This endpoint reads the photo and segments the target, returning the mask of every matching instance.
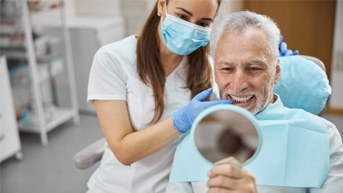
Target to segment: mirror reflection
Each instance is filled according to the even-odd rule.
[[[256,153],[259,146],[259,135],[255,126],[247,117],[240,113],[227,109],[229,110],[219,110],[211,113],[203,117],[203,118],[195,128],[195,143],[200,153],[208,160],[213,163],[225,158],[232,156],[244,164]]]

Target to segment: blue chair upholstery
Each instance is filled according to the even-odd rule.
[[[322,66],[322,63],[314,63],[317,61],[321,61],[315,58],[311,58],[299,56],[289,56],[287,57],[281,57],[280,59],[281,73],[279,83],[275,87],[275,92],[279,95],[283,102],[286,107],[293,108],[298,108],[303,109],[313,114],[319,114],[324,108],[326,104],[327,100],[331,93],[331,86],[329,85],[329,81],[325,72],[325,67]]]

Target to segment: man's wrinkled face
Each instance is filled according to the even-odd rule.
[[[273,88],[278,80],[280,72],[280,68],[277,60],[273,59],[268,52],[267,37],[261,30],[254,28],[249,28],[244,32],[239,34],[232,31],[224,32],[219,39],[216,49],[215,58],[215,79],[219,89],[221,98],[231,100],[236,105],[244,108],[254,114],[255,114],[264,109],[273,99]]]

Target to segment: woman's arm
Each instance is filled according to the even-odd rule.
[[[126,165],[129,165],[157,151],[181,135],[179,133],[186,133],[191,127],[194,120],[199,113],[208,107],[219,104],[229,104],[232,102],[227,100],[205,101],[205,99],[211,95],[213,89],[207,89],[197,94],[190,102],[190,103],[181,109],[173,113],[172,117],[139,131],[134,131],[131,124],[126,101],[118,100],[93,100],[96,110],[102,131],[112,151],[120,162]]]
[[[129,165],[157,151],[175,139],[180,136],[180,134],[173,125],[171,117],[152,126],[139,131],[134,131],[131,124],[126,101],[114,100],[94,100],[93,103],[96,109],[97,114],[101,129],[108,143],[110,148],[120,162],[126,165]]]

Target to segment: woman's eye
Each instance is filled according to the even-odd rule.
[[[189,20],[189,17],[187,15],[181,14],[177,14],[177,15],[179,18],[184,20],[187,21]]]
[[[202,27],[208,27],[211,25],[209,23],[205,22],[200,22],[196,24]]]

